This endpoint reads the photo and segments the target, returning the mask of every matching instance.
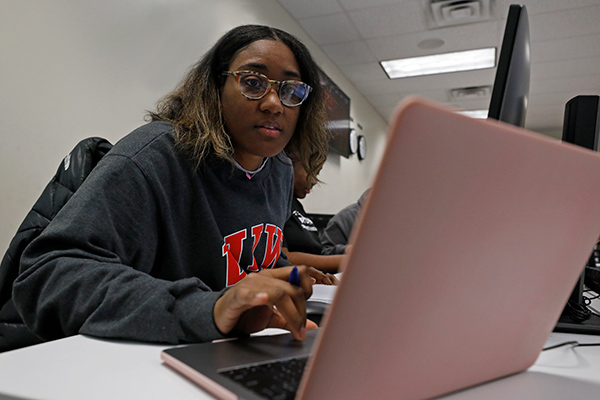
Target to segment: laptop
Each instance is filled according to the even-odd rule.
[[[345,264],[341,282],[318,330],[311,331],[305,342],[294,341],[289,335],[258,337],[174,348],[162,351],[163,362],[220,399],[286,398],[277,388],[260,396],[255,389],[261,376],[274,376],[274,372],[258,373],[250,384],[241,384],[232,379],[241,365],[272,366],[282,359],[307,358],[295,399],[432,398],[523,371],[534,363],[556,323],[598,237],[600,229],[600,154],[495,121],[475,120],[423,99],[411,98],[403,101],[392,118],[385,150],[368,199],[353,232],[351,250]]]

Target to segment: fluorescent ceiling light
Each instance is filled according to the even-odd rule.
[[[486,119],[488,116],[488,110],[486,109],[482,109],[480,110],[459,111],[457,111],[457,113],[478,119]]]
[[[496,55],[496,47],[488,48],[449,53],[385,61],[380,62],[390,79],[454,72],[490,68],[495,67]]]

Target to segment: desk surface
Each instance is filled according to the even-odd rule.
[[[91,399],[142,399],[146,400],[172,398],[184,400],[212,399],[212,397],[161,363],[160,351],[168,346],[153,345],[96,339],[80,335],[31,347],[0,354],[0,399],[70,400]],[[516,398],[539,399],[585,399],[596,398],[600,392],[600,347],[575,347],[567,346],[543,352],[534,365],[526,372],[451,395],[446,399],[497,399]],[[576,339],[582,343],[600,342],[600,336],[579,335],[553,333],[548,340],[547,346]]]

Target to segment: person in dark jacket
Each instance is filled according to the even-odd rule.
[[[28,326],[43,339],[53,339],[80,333],[94,336],[167,343],[200,342],[273,327],[289,329],[297,340],[305,338],[306,317],[305,300],[312,293],[311,282],[331,283],[324,273],[300,266],[300,287],[286,282],[292,268],[281,252],[282,229],[288,217],[292,199],[293,175],[291,163],[283,150],[292,145],[307,168],[309,176],[316,176],[327,155],[324,99],[317,66],[304,45],[284,31],[263,26],[249,25],[231,29],[191,70],[178,87],[159,102],[148,123],[117,142],[43,232],[23,252],[21,270],[13,289],[14,304]]]
[[[307,265],[318,269],[327,273],[337,273],[344,258],[344,254],[326,255],[322,255],[322,249],[321,240],[317,228],[311,219],[307,214],[303,206],[299,200],[305,198],[310,192],[313,186],[317,183],[317,179],[308,177],[307,169],[299,159],[293,153],[291,157],[294,169],[294,196],[292,203],[291,215],[285,225],[284,230],[284,238],[283,251],[291,263],[298,265]],[[332,277],[337,283],[337,278]]]

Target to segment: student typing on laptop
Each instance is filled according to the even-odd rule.
[[[548,338],[597,239],[600,222],[600,155],[498,122],[476,120],[421,99],[406,99],[391,118],[386,148],[354,233],[353,244],[344,267],[344,275],[320,330],[307,332],[307,341],[297,343],[288,334],[182,346],[162,351],[162,360],[219,399],[271,399],[285,392],[288,399],[417,399],[432,398],[523,371],[534,363]],[[297,391],[292,378],[280,376],[280,366],[298,372],[287,363],[304,366]],[[490,398],[476,394],[465,395],[469,398]]]
[[[273,326],[290,330],[296,339],[304,339],[306,320],[305,300],[312,293],[311,282],[331,283],[331,279],[315,269],[299,267],[299,287],[287,282],[292,267],[281,253],[282,229],[289,215],[292,200],[293,170],[285,151],[291,145],[313,178],[320,171],[327,154],[327,136],[324,129],[325,107],[317,66],[305,46],[286,32],[262,26],[242,26],[227,32],[189,72],[180,85],[158,103],[156,110],[148,114],[150,122],[124,137],[102,160],[63,209],[23,254],[20,275],[14,285],[14,302],[27,325],[43,339],[54,339],[77,334],[155,342],[177,343],[208,341],[238,333],[249,333]]]
[[[322,255],[322,249],[321,240],[317,229],[314,223],[306,213],[299,199],[303,199],[307,196],[314,185],[318,182],[316,177],[309,177],[307,169],[303,164],[301,160],[292,153],[290,156],[293,164],[294,174],[294,195],[292,205],[291,214],[285,225],[284,230],[283,252],[285,253],[289,261],[294,264],[311,266],[327,273],[337,273],[345,256],[344,254]],[[333,275],[331,279],[336,279]]]

